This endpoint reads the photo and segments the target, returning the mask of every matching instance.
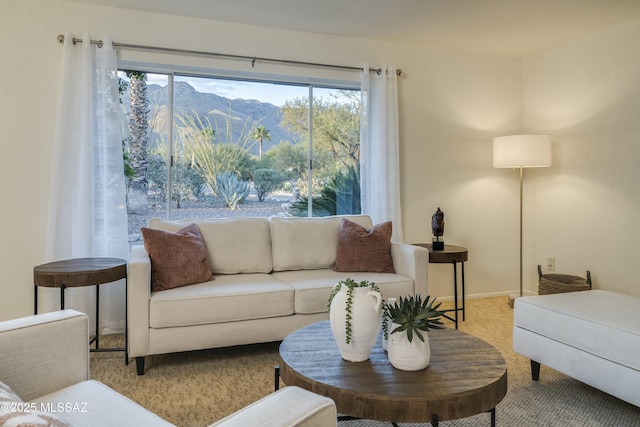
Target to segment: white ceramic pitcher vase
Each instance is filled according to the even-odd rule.
[[[347,344],[347,313],[346,309],[349,289],[346,285],[342,287],[333,298],[330,307],[330,323],[333,334],[341,353],[343,359],[353,362],[359,362],[367,360],[380,332],[382,317],[382,295],[368,287],[352,287],[351,317],[350,321],[351,327],[350,340]]]

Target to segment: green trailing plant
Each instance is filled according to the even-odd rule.
[[[395,333],[405,332],[410,343],[412,342],[414,335],[424,342],[424,338],[421,331],[427,331],[430,329],[442,329],[443,325],[440,319],[443,316],[444,312],[438,310],[441,303],[434,305],[436,298],[431,299],[429,295],[423,300],[419,293],[414,296],[410,296],[406,298],[400,297],[398,301],[393,305],[385,304],[385,316],[398,326],[390,332]]]
[[[329,297],[327,306],[329,311],[334,298],[342,288],[344,285],[347,289],[347,297],[345,310],[346,314],[345,319],[345,324],[346,344],[350,344],[352,336],[352,326],[351,322],[352,318],[353,290],[356,288],[369,288],[374,291],[381,293],[380,289],[375,283],[364,280],[364,281],[357,282],[350,278],[347,278],[337,283],[332,290]]]
[[[390,305],[387,300],[383,300],[382,304],[383,316],[382,324],[383,336],[385,340],[388,340],[389,334],[389,326],[390,322],[389,311],[389,307]]]

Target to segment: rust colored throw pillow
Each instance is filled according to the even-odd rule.
[[[141,227],[145,248],[149,254],[151,260],[152,280],[151,291],[160,291],[207,281],[214,279],[206,255],[206,247],[198,226],[193,223],[173,233],[168,231]]]
[[[341,222],[338,246],[336,254],[336,262],[334,270],[342,272],[384,272],[395,273],[391,252],[392,223],[390,221],[373,226],[370,230],[354,222],[343,218]]]

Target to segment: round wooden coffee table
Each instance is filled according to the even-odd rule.
[[[281,343],[279,351],[280,361],[279,374],[284,384],[298,386],[333,399],[339,413],[352,417],[397,423],[414,423],[429,422],[436,427],[439,421],[463,418],[486,412],[491,412],[491,425],[495,426],[495,406],[502,401],[507,391],[507,372],[505,360],[497,349],[481,339],[454,329],[430,330],[431,360],[427,369],[415,372],[408,372],[395,369],[390,363],[379,338],[368,360],[363,362],[349,362],[342,359],[328,321],[323,321],[301,328],[290,335]]]

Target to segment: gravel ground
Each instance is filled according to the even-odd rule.
[[[288,209],[289,199],[285,197],[269,198],[262,202],[258,202],[256,198],[251,197],[242,204],[237,205],[236,209],[232,210],[220,203],[213,204],[204,202],[185,202],[180,209],[173,207],[170,219],[213,218],[246,217],[268,217],[273,215],[290,216]],[[151,207],[147,214],[141,214],[129,213],[128,218],[129,240],[129,244],[137,244],[141,243],[140,227],[146,226],[151,218],[167,218],[167,213],[166,204]]]

